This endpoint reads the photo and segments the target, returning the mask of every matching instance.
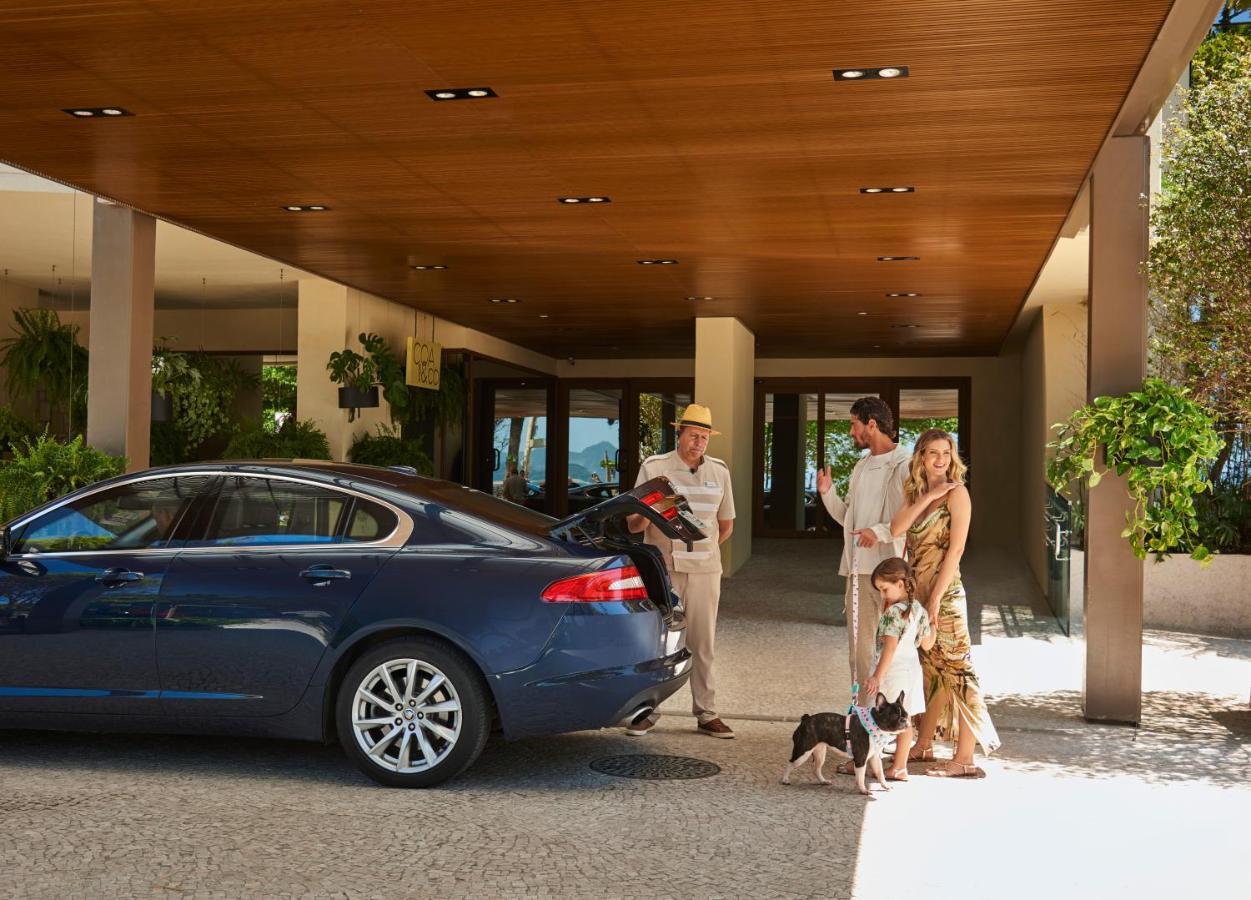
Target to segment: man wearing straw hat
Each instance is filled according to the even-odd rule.
[[[719,545],[731,536],[735,514],[729,469],[722,460],[703,455],[710,437],[720,434],[712,429],[712,416],[708,407],[692,403],[674,425],[678,430],[677,450],[647,458],[641,465],[635,486],[663,474],[689,502],[692,512],[704,522],[707,539],[694,543],[689,552],[683,542],[669,540],[642,516],[631,516],[629,525],[632,531],[644,531],[644,539],[661,550],[675,591],[682,599],[686,614],[686,640],[693,659],[690,685],[698,732],[722,739],[734,738],[734,732],[720,720],[715,710],[715,685],[713,675],[714,643],[722,568]],[[629,723],[626,734],[644,736],[657,722],[659,715],[655,712]],[[715,521],[716,535],[711,532]]]

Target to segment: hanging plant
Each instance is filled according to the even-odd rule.
[[[1058,437],[1047,446],[1056,452],[1047,467],[1047,480],[1053,489],[1068,496],[1069,485],[1084,479],[1093,489],[1109,469],[1124,477],[1135,507],[1127,514],[1123,537],[1129,540],[1135,555],[1141,559],[1153,552],[1159,561],[1175,550],[1188,551],[1193,559],[1207,563],[1213,554],[1201,542],[1194,498],[1210,489],[1207,472],[1223,445],[1208,411],[1189,397],[1187,391],[1150,377],[1144,381],[1141,389],[1122,396],[1102,396],[1074,412],[1066,423],[1057,424]],[[1103,446],[1107,469],[1096,469],[1096,452]]]
[[[418,390],[413,392],[409,410],[414,421],[430,421],[435,425],[440,427],[455,424],[460,421],[464,414],[467,396],[467,382],[462,364],[443,364],[440,371],[440,386],[438,390]]]
[[[387,401],[392,422],[403,421],[410,403],[411,392],[406,380],[406,372],[404,362],[392,352],[386,340],[376,333],[360,334],[359,339],[364,349],[368,352],[376,374],[376,380],[382,391],[383,398]]]
[[[330,380],[339,385],[339,407],[349,409],[348,421],[353,422],[362,407],[376,407],[378,403],[376,383],[377,379],[377,368],[372,358],[364,356],[349,348],[331,353],[326,367],[330,374]],[[358,338],[363,344],[366,336],[363,332]]]
[[[161,463],[180,462],[194,457],[197,448],[210,438],[226,429],[232,423],[232,409],[237,392],[256,379],[243,371],[234,360],[215,357],[202,352],[188,353],[172,350],[168,346],[169,338],[161,338],[162,343],[153,348],[152,387],[154,396],[160,394],[168,398],[172,413],[168,422],[158,422],[154,435],[152,460]]]
[[[88,350],[77,342],[79,326],[61,322],[56,310],[39,308],[20,308],[13,311],[16,336],[0,341],[0,365],[7,370],[7,384],[11,396],[33,396],[38,388],[44,388],[49,406],[49,417],[53,422],[61,421],[57,413],[69,405],[75,425],[85,422],[88,372]]]

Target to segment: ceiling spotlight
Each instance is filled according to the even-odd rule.
[[[899,66],[897,67],[887,67],[862,69],[833,69],[834,80],[892,79],[909,76],[909,67]]]
[[[437,89],[423,91],[427,96],[436,101],[464,100],[471,99],[494,98],[498,96],[493,89],[487,87],[477,88]]]
[[[913,323],[898,323],[892,325],[891,328],[904,329],[914,329],[918,327],[918,325]]]
[[[870,194],[880,193],[884,190],[881,188],[861,188],[860,191],[861,193]]]
[[[879,261],[914,261],[920,258],[916,256],[880,256],[876,258]]]
[[[283,207],[284,210],[294,212],[328,211],[329,207],[319,204],[317,205],[288,205]]]
[[[102,117],[129,117],[135,115],[122,107],[112,106],[113,107],[93,108],[66,108],[61,110],[77,118]]]
[[[419,271],[442,270],[446,270],[448,266],[441,264],[423,264],[419,265],[413,265],[409,267]]]
[[[549,314],[539,314],[538,318],[544,319],[549,318]]]
[[[914,297],[918,297],[923,296],[919,293],[915,292],[891,292],[886,294],[886,296],[891,298]]]
[[[859,316],[867,316],[869,312],[865,311],[861,311],[856,314]]]
[[[712,301],[714,298],[711,296],[688,296],[686,299],[689,301]]]
[[[891,187],[891,192],[895,193],[914,192],[915,188],[911,187]]]
[[[602,196],[594,196],[590,197],[563,197],[557,198],[559,203],[568,204],[591,203],[602,203],[611,202],[610,198]]]
[[[915,191],[915,188],[911,186],[897,186],[893,187],[864,187],[860,188],[860,193],[865,194],[898,193],[911,193]]]
[[[641,265],[671,265],[678,264],[678,260],[674,259],[647,259],[643,260],[636,260],[637,263]]]
[[[516,298],[490,298],[489,302],[496,304],[515,304],[519,302]]]
[[[327,208],[323,205],[311,205],[307,207],[307,211],[323,211]]]

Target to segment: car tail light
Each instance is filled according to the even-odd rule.
[[[640,573],[634,565],[607,569],[559,580],[549,585],[542,593],[542,599],[547,602],[583,602],[645,600],[649,598]]]
[[[654,507],[659,503],[667,499],[674,499],[670,496],[658,491],[654,491],[640,498],[641,503],[650,507]],[[679,513],[676,503],[672,503],[666,508],[659,511],[661,516],[667,520],[671,520],[678,517]]]

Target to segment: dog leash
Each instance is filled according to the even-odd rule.
[[[852,716],[857,714],[856,710],[860,686],[858,681],[856,640],[858,633],[859,605],[858,550],[854,542],[851,552],[851,563],[849,576],[851,580],[851,626],[849,636],[852,682],[850,703],[845,718],[845,734],[849,750],[850,746],[850,732]]]

